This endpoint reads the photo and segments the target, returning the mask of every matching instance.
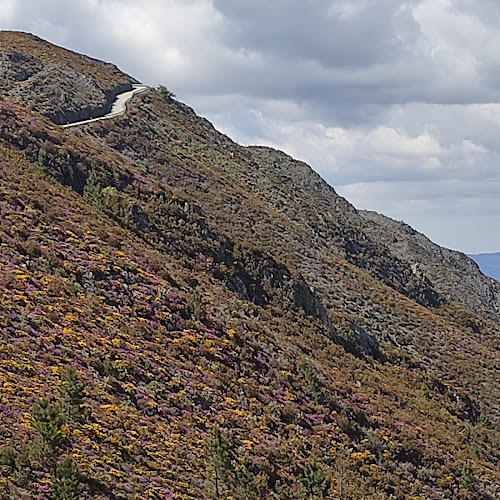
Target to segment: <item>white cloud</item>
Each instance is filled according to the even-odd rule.
[[[350,19],[359,15],[365,10],[366,6],[366,1],[359,0],[355,2],[351,1],[342,1],[340,2],[336,1],[331,4],[327,11],[328,15],[341,21],[344,21]]]
[[[403,133],[401,133],[391,127],[383,126],[379,126],[368,134],[365,140],[368,146],[372,149],[374,153],[382,153],[386,155],[397,156],[404,156],[423,157],[439,155],[442,151],[438,140],[428,131],[423,132],[415,137],[410,137]]]
[[[15,23],[18,18],[19,4],[16,0],[2,0],[0,11],[0,26],[7,26],[12,23]]]

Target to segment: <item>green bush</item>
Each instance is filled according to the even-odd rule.
[[[318,378],[313,369],[306,363],[302,363],[298,366],[303,375],[307,383],[308,387],[310,393],[314,399],[318,404],[322,404],[324,402],[325,398],[323,390],[323,384]]]
[[[167,101],[172,99],[175,98],[175,94],[166,87],[163,85],[158,85],[156,89],[157,91],[164,100]]]
[[[36,166],[37,171],[44,176],[48,176],[50,173],[48,166],[49,166],[49,160],[48,155],[45,148],[43,146],[39,151]]]
[[[307,464],[302,472],[300,480],[305,489],[307,494],[310,499],[323,498],[325,492],[328,486],[327,480],[323,471],[319,464],[312,458]]]
[[[15,468],[17,455],[15,451],[12,447],[8,447],[0,451],[0,465],[6,466],[7,467],[12,470]]]
[[[470,464],[465,463],[463,467],[462,474],[459,483],[461,488],[468,491],[473,491],[476,485],[476,481],[474,471]]]
[[[98,178],[92,173],[88,177],[85,185],[83,191],[83,198],[90,204],[98,208],[102,208],[103,202],[103,189],[101,184]]]
[[[252,469],[252,464],[248,457],[244,457],[243,461],[235,467],[236,485],[236,490],[240,497],[246,500],[254,499],[258,498],[258,494],[255,482],[255,475]]]

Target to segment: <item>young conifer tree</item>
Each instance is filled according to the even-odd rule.
[[[85,386],[81,381],[77,370],[73,366],[69,366],[63,374],[61,384],[59,389],[63,398],[64,403],[68,418],[77,418],[81,412],[81,407],[83,400],[83,394]]]
[[[219,426],[215,426],[212,430],[211,437],[206,446],[208,454],[211,458],[215,476],[215,486],[216,498],[220,498],[222,483],[229,484],[232,470],[231,452],[228,441],[222,436]]]
[[[78,500],[80,497],[81,487],[79,473],[76,465],[71,456],[67,456],[62,462],[56,470],[54,483],[52,489],[52,500]]]

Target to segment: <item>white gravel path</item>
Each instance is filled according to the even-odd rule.
[[[133,85],[133,89],[122,93],[117,95],[113,104],[110,112],[104,115],[99,117],[77,122],[70,123],[60,126],[63,128],[67,128],[90,123],[97,121],[102,120],[108,119],[125,113],[126,109],[126,105],[129,100],[137,93],[142,92],[150,87],[143,85]]]

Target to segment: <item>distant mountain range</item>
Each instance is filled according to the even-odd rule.
[[[495,253],[470,254],[469,257],[473,259],[479,266],[482,272],[487,275],[497,280],[500,280],[500,251]]]

